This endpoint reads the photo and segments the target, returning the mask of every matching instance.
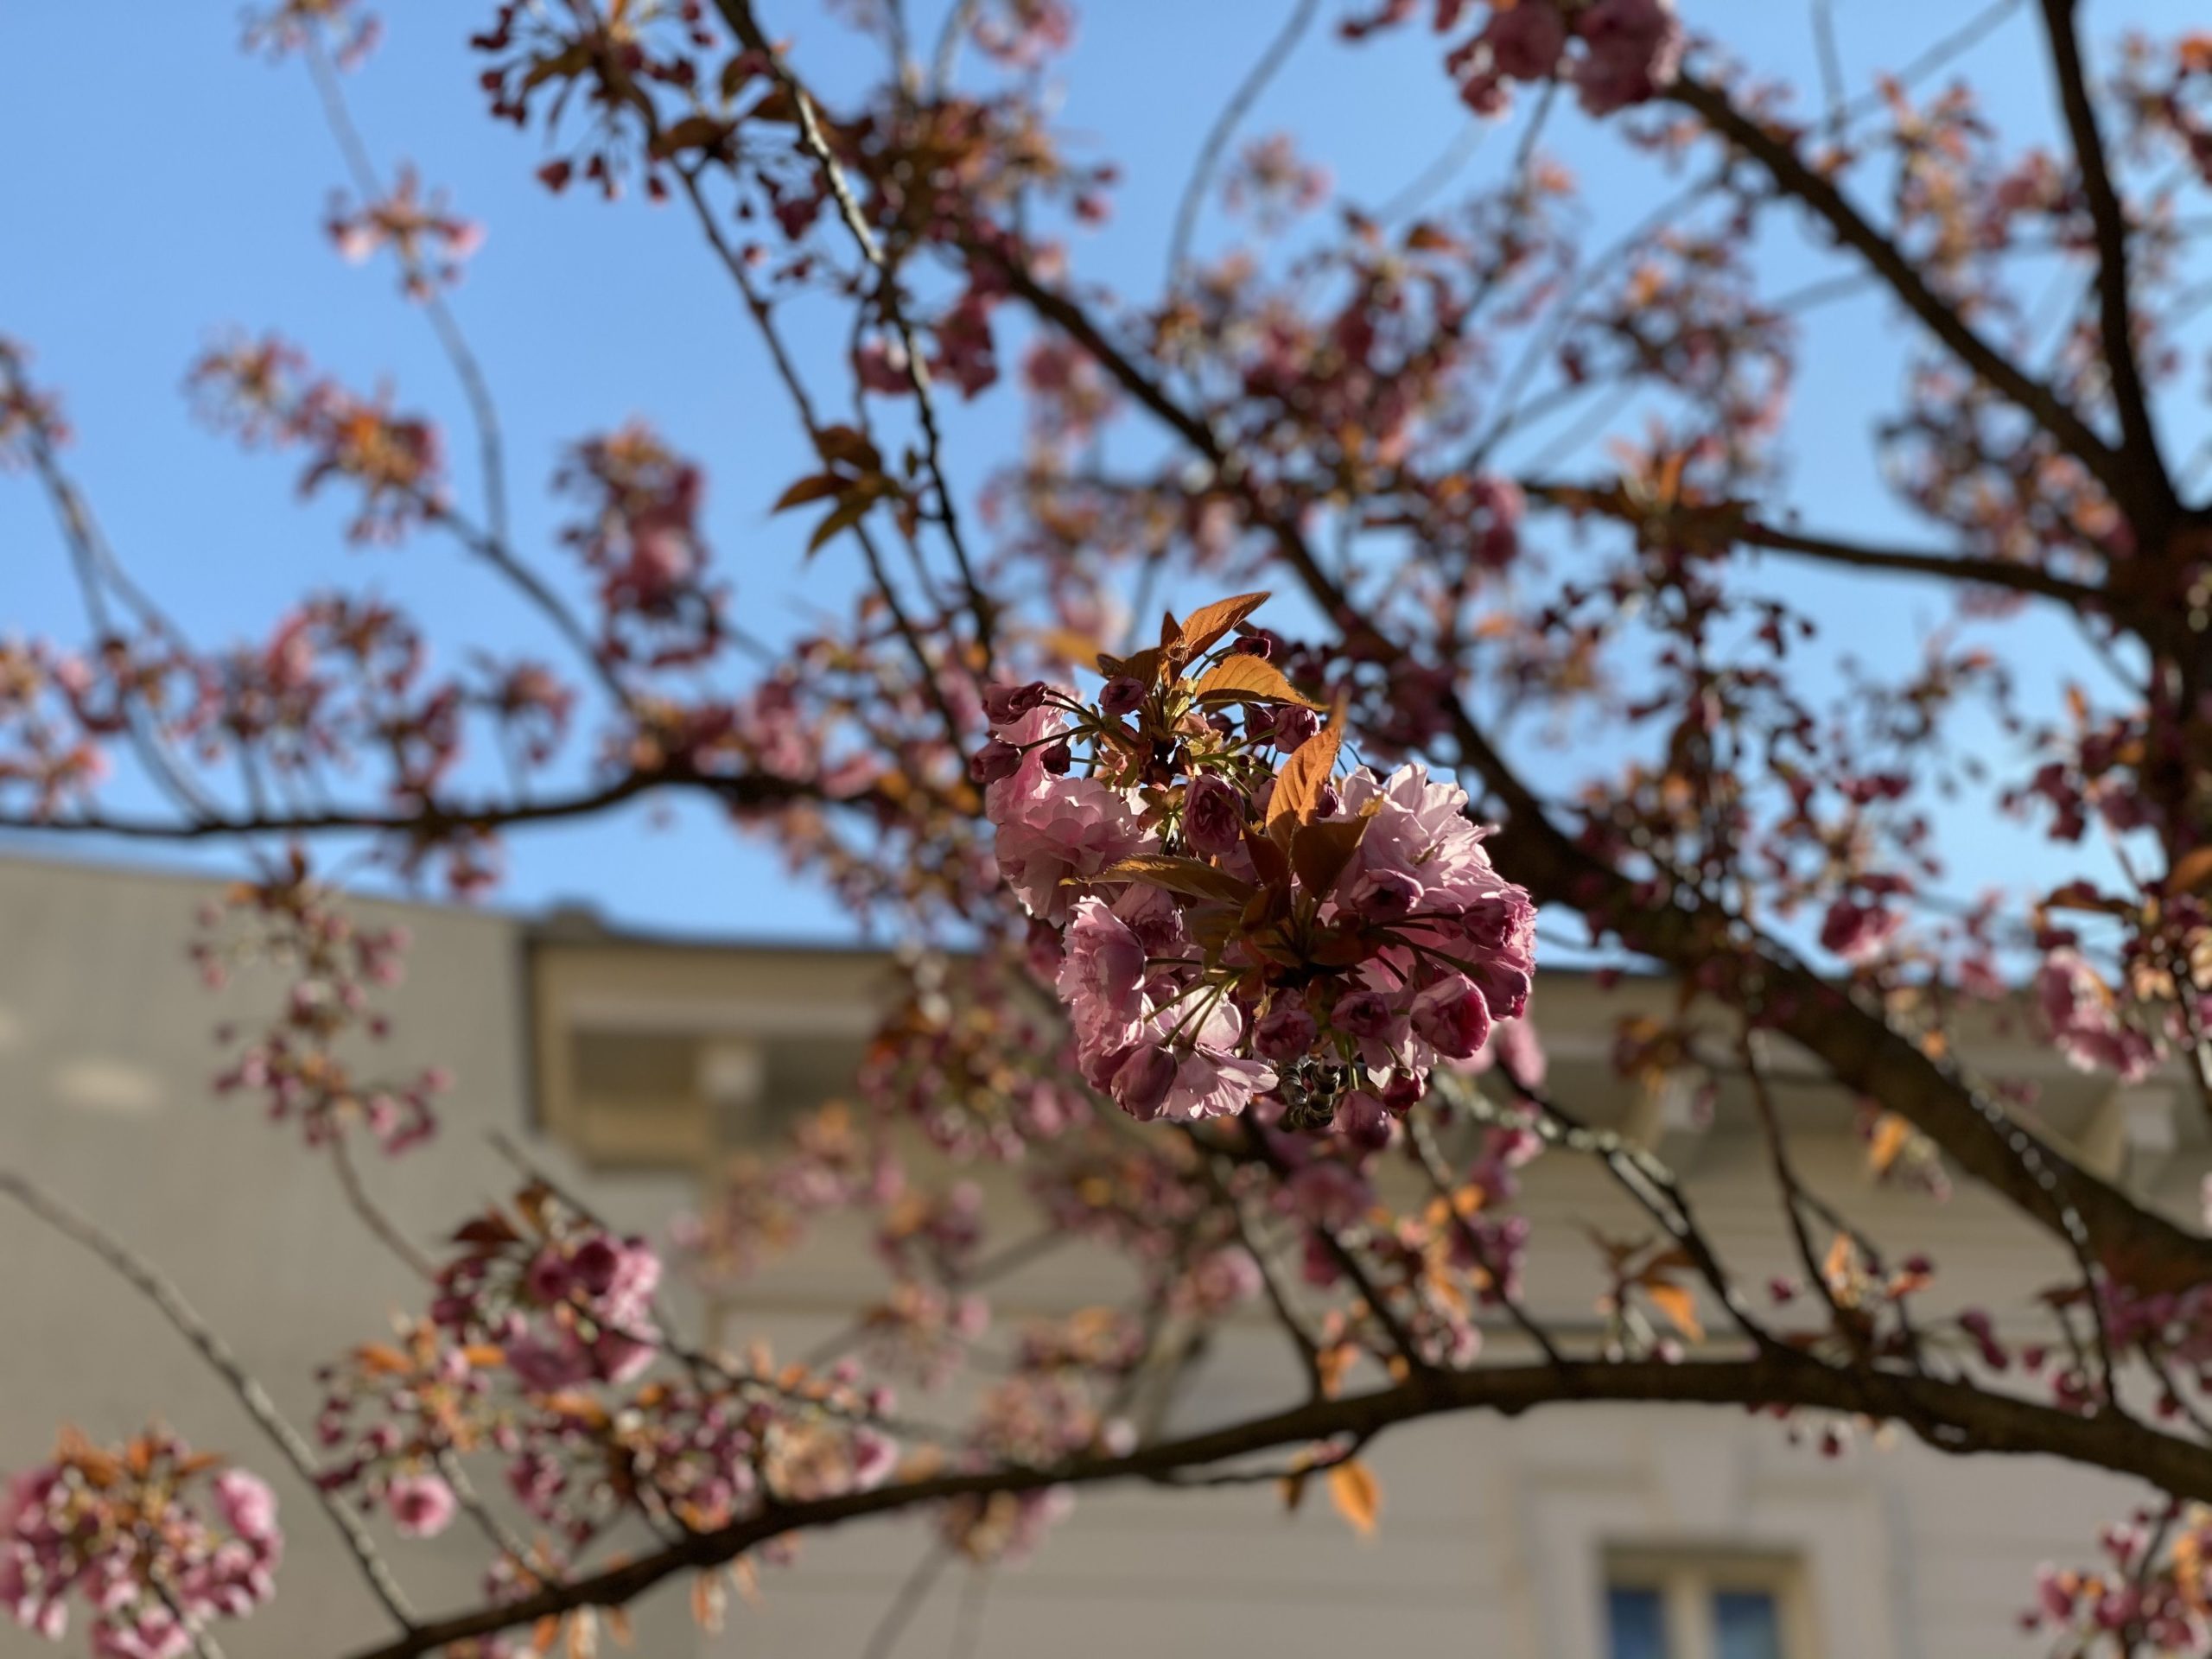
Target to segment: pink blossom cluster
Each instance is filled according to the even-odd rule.
[[[2115,1071],[2123,1082],[2135,1082],[2147,1074],[2157,1059],[2157,1047],[2151,1037],[2126,1020],[2120,997],[2077,950],[2064,946],[2050,951],[2035,976],[2036,1005],[2056,1046],[2078,1070]]]
[[[111,772],[111,763],[99,731],[87,727],[81,715],[81,696],[69,690],[73,661],[37,643],[0,641],[0,801],[35,818],[47,818],[88,798]]]
[[[992,58],[1011,67],[1033,69],[1073,44],[1077,13],[1068,0],[987,0],[969,9],[969,31],[978,48]]]
[[[615,200],[632,166],[640,166],[647,197],[659,202],[671,194],[664,158],[631,140],[645,137],[640,111],[652,107],[644,95],[648,88],[666,87],[680,94],[696,93],[702,79],[697,52],[717,44],[704,23],[704,0],[668,0],[624,8],[614,25],[593,6],[549,7],[523,0],[500,0],[489,25],[469,37],[468,46],[493,60],[478,76],[493,118],[526,126],[540,98],[552,105],[546,137],[557,139],[563,113],[573,106],[588,112],[582,143],[539,166],[537,177],[556,194],[578,177],[598,188],[605,200]],[[739,54],[721,83],[725,99],[742,90],[766,68],[753,54]]]
[[[86,1608],[92,1653],[99,1659],[181,1659],[215,1619],[244,1618],[274,1594],[273,1576],[283,1553],[274,1495],[258,1477],[191,1452],[182,1442],[156,1429],[110,1451],[67,1433],[50,1461],[12,1478],[0,1491],[0,1605],[23,1627],[54,1641],[66,1634],[72,1597]]]
[[[458,282],[465,262],[480,248],[485,237],[482,226],[449,212],[442,191],[423,195],[418,176],[411,167],[402,167],[391,189],[383,199],[349,207],[342,198],[334,200],[326,228],[340,254],[351,264],[365,263],[381,249],[390,247],[401,268],[404,289],[411,298],[424,299],[439,287]]]
[[[322,1146],[359,1126],[393,1155],[425,1142],[436,1130],[435,1101],[451,1086],[450,1074],[433,1066],[410,1077],[380,1078],[359,1073],[342,1051],[350,1039],[381,1040],[390,1030],[372,996],[399,982],[410,936],[403,927],[364,927],[355,921],[330,891],[311,879],[304,859],[296,856],[261,881],[234,885],[224,903],[204,906],[190,953],[208,988],[219,990],[238,966],[268,964],[286,976],[289,986],[277,1012],[213,1081],[219,1094],[250,1093],[262,1096],[271,1121],[297,1121],[309,1146]]]
[[[246,50],[264,52],[273,60],[317,47],[329,50],[334,65],[341,69],[355,68],[372,54],[382,38],[383,22],[358,0],[276,0],[276,3],[248,10],[245,15],[244,44]]]
[[[1131,1449],[1135,1436],[1130,1424],[1103,1416],[1081,1378],[1062,1369],[1027,1370],[992,1389],[980,1406],[976,1430],[958,1460],[963,1465],[986,1468],[1012,1465],[1048,1467],[1082,1455]],[[939,1526],[947,1541],[972,1561],[1015,1563],[1033,1554],[1051,1528],[1073,1510],[1073,1492],[1065,1487],[1046,1487],[1021,1492],[1001,1492],[951,1500],[941,1510]]]
[[[386,397],[365,399],[331,378],[308,378],[308,359],[295,347],[272,334],[257,341],[238,340],[207,350],[188,376],[203,417],[250,445],[302,446],[308,456],[298,486],[302,495],[311,495],[330,480],[341,480],[358,487],[361,495],[347,533],[354,541],[394,543],[419,525],[443,518],[448,508],[442,434],[427,418],[394,413]]]
[[[1446,61],[1465,101],[1480,115],[1501,115],[1510,105],[1509,85],[1563,79],[1574,87],[1585,111],[1600,117],[1652,99],[1673,82],[1678,74],[1687,39],[1671,0],[1505,0],[1491,6],[1484,26],[1452,52]],[[1467,0],[1436,0],[1438,30],[1452,29],[1470,7]],[[1405,18],[1414,8],[1402,1],[1351,32],[1363,33]]]
[[[582,502],[586,514],[562,533],[599,582],[600,654],[608,663],[663,668],[695,665],[716,653],[725,640],[727,589],[709,576],[709,550],[699,522],[706,483],[699,467],[673,452],[644,424],[635,423],[575,447],[556,478],[556,485]]]
[[[402,1537],[430,1538],[444,1531],[459,1510],[459,1497],[445,1474],[447,1457],[505,1432],[493,1388],[504,1357],[494,1348],[448,1344],[429,1320],[404,1324],[394,1342],[357,1346],[341,1363],[320,1368],[316,1377],[326,1394],[315,1426],[322,1446],[342,1452],[319,1475],[324,1491],[357,1493],[365,1504],[382,1504]]]
[[[1223,186],[1224,203],[1231,213],[1249,213],[1262,231],[1276,230],[1325,201],[1333,183],[1332,175],[1325,166],[1302,160],[1290,133],[1274,133],[1245,143]]]
[[[1317,737],[1313,714],[1294,697],[1249,703],[1241,727],[1230,715],[1170,717],[1184,693],[1124,678],[1109,679],[1095,710],[1039,684],[992,693],[993,741],[976,759],[1004,874],[1033,916],[1058,929],[1062,951],[1054,984],[1071,1020],[1082,1075],[1135,1117],[1187,1122],[1238,1112],[1260,1097],[1307,1123],[1409,1106],[1439,1061],[1469,1062],[1483,1049],[1494,1021],[1524,1013],[1534,966],[1534,906],[1492,868],[1463,791],[1411,764],[1380,779],[1364,768],[1338,780],[1306,779],[1313,808],[1288,835],[1268,834],[1278,755],[1287,766]],[[1171,733],[1175,753],[1131,788],[1111,772],[1125,746],[1106,734],[1129,715]],[[1076,769],[1071,739],[1082,734],[1096,745],[1090,768]]]
[[[1086,1093],[1072,1080],[1065,1033],[1036,1009],[1033,997],[1022,994],[1019,969],[995,957],[957,964],[927,958],[915,964],[909,994],[893,1007],[864,1058],[857,1081],[861,1097],[887,1120],[912,1122],[940,1150],[957,1159],[1019,1160],[1032,1145],[1056,1141],[1088,1122],[1091,1108]],[[1047,931],[1055,961],[1058,938]]]
[[[2149,1651],[2172,1656],[2201,1656],[2212,1650],[2212,1510],[2174,1501],[2164,1512],[2139,1511],[2132,1519],[2103,1527],[2097,1540],[2103,1563],[2093,1568],[2062,1568],[2047,1562],[2037,1571],[2036,1604],[2020,1617],[2024,1630],[2054,1632],[2060,1641],[2054,1652],[2070,1659]]]
[[[912,1278],[896,1282],[887,1298],[862,1312],[858,1321],[864,1352],[873,1366],[884,1372],[905,1376],[926,1389],[937,1387],[948,1379],[966,1356],[970,1345],[989,1328],[990,1305],[980,1294],[955,1293]]]
[[[0,472],[12,471],[27,464],[33,442],[57,449],[68,442],[72,435],[57,395],[33,385],[26,373],[31,353],[28,346],[5,335],[0,335]]]
[[[518,1383],[526,1389],[550,1393],[589,1382],[628,1382],[647,1368],[658,1351],[658,1329],[652,1302],[663,1270],[658,1256],[643,1239],[619,1236],[569,1213],[556,1201],[532,1188],[519,1227],[496,1210],[462,1230],[463,1252],[440,1271],[430,1315],[436,1325],[462,1342],[493,1344]]]

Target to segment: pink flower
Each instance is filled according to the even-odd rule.
[[[1092,876],[1134,854],[1158,845],[1126,797],[1090,778],[1047,776],[1038,764],[1039,782],[1027,794],[1005,800],[1005,816],[994,816],[998,826],[995,855],[1001,876],[1032,913],[1056,922],[1065,916],[1075,895],[1066,884],[1071,879]],[[1021,782],[1021,772],[991,787],[1002,791]],[[1024,760],[1025,773],[1035,756]]]
[[[1255,1029],[1255,1049],[1269,1059],[1286,1062],[1298,1058],[1310,1051],[1319,1033],[1317,1023],[1304,1004],[1292,996],[1278,1000],[1259,1020]]]
[[[1146,969],[1146,952],[1137,936],[1101,900],[1089,896],[1076,901],[1065,941],[1065,957],[1055,987],[1073,1020],[1079,1051],[1096,1055],[1135,1042],[1141,1027],[1151,1011],[1142,989]]]
[[[526,1390],[550,1394],[588,1380],[592,1373],[591,1363],[572,1332],[562,1331],[551,1342],[527,1334],[505,1344],[505,1362],[517,1381]]]
[[[400,1476],[389,1483],[385,1497],[397,1529],[404,1537],[423,1538],[436,1536],[450,1524],[458,1506],[454,1494],[445,1481],[433,1474]]]
[[[2122,1023],[2116,997],[2086,961],[2070,949],[2052,950],[2035,977],[2037,1003],[2058,1048],[2078,1071],[2114,1071],[2124,1083],[2138,1081],[2148,1073],[2157,1057],[2153,1043],[2138,1029]]]
[[[1375,1192],[1368,1182],[1346,1165],[1331,1159],[1309,1163],[1291,1178],[1287,1189],[1289,1204],[1300,1217],[1317,1226],[1339,1230],[1360,1220],[1375,1203]]]
[[[1199,1313],[1211,1314],[1224,1312],[1259,1294],[1265,1287],[1262,1271],[1256,1261],[1242,1246],[1229,1246],[1207,1255],[1193,1265],[1185,1284]]]
[[[1567,41],[1566,25],[1555,6],[1544,0],[1522,0],[1510,9],[1494,10],[1481,35],[1498,73],[1516,80],[1537,80],[1549,76],[1556,67]]]
[[[550,1306],[568,1301],[572,1281],[569,1256],[556,1245],[548,1245],[535,1256],[523,1276],[525,1292],[537,1302]]]
[[[1179,1069],[1174,1059],[1161,1047],[1143,1045],[1122,1052],[1123,1057],[1109,1075],[1109,1089],[1117,1105],[1132,1116],[1146,1122],[1156,1117],[1178,1081]]]
[[[230,1469],[218,1475],[213,1484],[218,1507],[227,1526],[240,1538],[251,1544],[271,1543],[278,1539],[276,1497],[264,1481],[244,1470]]]
[[[1148,690],[1144,683],[1132,677],[1118,676],[1107,681],[1101,690],[1098,705],[1102,714],[1115,717],[1123,716],[1134,712],[1143,704]]]
[[[1531,1088],[1541,1088],[1548,1073],[1548,1058],[1533,1022],[1524,1019],[1497,1019],[1491,1026],[1489,1039],[1465,1069],[1478,1074],[1502,1063],[1514,1077]]]
[[[878,1431],[867,1427],[855,1427],[851,1439],[852,1482],[855,1490],[867,1491],[880,1485],[897,1470],[899,1453],[896,1443]]]
[[[1669,0],[1596,0],[1578,16],[1577,28],[1586,50],[1572,72],[1584,111],[1599,117],[1649,99],[1675,79],[1679,72],[1684,43],[1683,31]]]
[[[1825,915],[1820,934],[1821,946],[1847,963],[1860,963],[1876,957],[1903,924],[1903,917],[1878,905],[1870,905],[1848,897],[1836,899]]]
[[[1184,836],[1190,847],[1198,853],[1221,857],[1242,847],[1246,810],[1243,796],[1224,780],[1208,772],[1193,777],[1186,790],[1184,814]]]
[[[1485,1000],[1473,983],[1463,975],[1452,974],[1424,988],[1414,997],[1410,1009],[1414,1033],[1442,1055],[1455,1059],[1471,1059],[1488,1039],[1493,1021]]]
[[[1224,998],[1217,1001],[1187,1038],[1191,1052],[1179,1061],[1173,1086],[1160,1107],[1161,1115],[1174,1122],[1189,1122],[1241,1112],[1256,1094],[1275,1087],[1276,1072],[1263,1061],[1238,1058],[1235,1052],[1243,1035],[1243,1020],[1233,1003]]]
[[[1364,1090],[1353,1090],[1341,1096],[1332,1117],[1332,1128],[1363,1152],[1379,1151],[1389,1144],[1396,1122],[1382,1100]]]

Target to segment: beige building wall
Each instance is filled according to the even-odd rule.
[[[1272,1489],[1090,1491],[1032,1564],[984,1575],[955,1565],[940,1578],[895,1649],[903,1656],[1321,1656],[1398,1648],[1522,1659],[1601,1656],[1605,1573],[1742,1572],[1781,1595],[1796,1659],[1933,1659],[2038,1651],[2015,1627],[2040,1559],[2083,1560],[2097,1525],[2137,1500],[2127,1486],[2042,1460],[1949,1462],[1910,1444],[1863,1444],[1834,1460],[1738,1412],[1558,1407],[1516,1421],[1459,1418],[1397,1430],[1370,1451],[1384,1491],[1381,1535],[1355,1539],[1319,1497],[1287,1516]],[[213,1096],[213,1025],[266,1004],[275,982],[248,973],[219,997],[200,989],[184,957],[203,881],[15,858],[0,861],[0,1162],[25,1171],[162,1264],[299,1422],[315,1414],[314,1369],[417,1302],[413,1285],[358,1226],[327,1166],[249,1100]],[[407,983],[391,995],[396,1061],[445,1064],[457,1075],[439,1141],[392,1169],[371,1158],[365,1177],[410,1232],[427,1240],[512,1184],[486,1135],[508,1129],[625,1223],[648,1227],[694,1200],[702,1171],[842,1084],[884,969],[863,953],[702,948],[608,938],[572,921],[536,929],[499,914],[403,906],[416,938]],[[159,1413],[189,1440],[280,1475],[240,1408],[143,1302],[72,1245],[0,1205],[0,1469],[36,1460],[62,1421],[114,1439]],[[1604,996],[1587,980],[1548,978],[1536,999],[1560,1096],[1589,1116],[1638,1129],[1683,1168],[1709,1230],[1747,1261],[1788,1267],[1760,1151],[1731,1097],[1705,1125],[1666,1097],[1624,1103],[1605,1059],[1612,1017],[1656,985]],[[766,1573],[762,1606],[736,1605],[720,1642],[695,1634],[678,1586],[636,1611],[643,1659],[720,1655],[862,1659],[877,1620],[931,1544],[923,1527],[873,1522],[805,1543],[798,1568]],[[1805,1174],[1884,1243],[1930,1253],[1952,1297],[2001,1306],[2063,1273],[2063,1260],[1970,1189],[1942,1204],[1869,1188],[1847,1102],[1790,1089]],[[378,1615],[306,1492],[279,1478],[289,1552],[275,1603],[225,1636],[232,1659],[334,1659],[381,1634]],[[788,1355],[838,1330],[877,1278],[859,1229],[832,1229],[703,1316],[729,1341],[765,1335]],[[2054,1069],[2045,1109],[2055,1126],[2183,1206],[2205,1162],[2194,1117],[2154,1090],[2120,1098]],[[1631,1232],[1635,1221],[1596,1169],[1561,1157],[1540,1163],[1524,1203],[1540,1230],[1531,1305],[1586,1326],[1598,1285],[1579,1227]],[[1279,1335],[1255,1319],[1225,1330],[1177,1398],[1164,1427],[1191,1428],[1297,1398]],[[1041,1259],[996,1294],[1002,1322],[1112,1297],[1127,1287],[1118,1266],[1073,1249]],[[468,1602],[478,1558],[461,1531],[388,1549],[421,1605],[433,1611]],[[1034,1227],[1004,1180],[991,1190],[1001,1240]],[[0,1656],[51,1651],[24,1632],[0,1624]],[[950,1419],[952,1407],[909,1395],[915,1414]]]

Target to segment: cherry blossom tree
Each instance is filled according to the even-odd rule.
[[[422,1282],[404,1332],[331,1358],[318,1421],[297,1430],[158,1268],[20,1170],[0,1188],[149,1296],[246,1406],[337,1527],[392,1625],[359,1659],[586,1649],[639,1595],[688,1580],[700,1619],[818,1527],[895,1513],[976,1562],[1019,1561],[1090,1485],[1274,1483],[1376,1524],[1369,1441],[1424,1416],[1624,1401],[1749,1407],[1804,1427],[1883,1423],[1956,1458],[2032,1451],[2138,1479],[2145,1506],[2020,1598],[2060,1653],[2212,1653],[2212,1238],[2082,1166],[2031,1128],[2022,1088],[1960,1062],[1959,1021],[2014,1005],[2074,1066],[2120,1081],[2182,1065],[2212,1113],[2212,502],[2180,440],[2202,396],[2196,245],[2212,171],[2212,36],[2097,38],[2073,0],[2000,0],[1870,89],[1766,81],[1662,0],[1389,0],[1287,5],[1194,159],[1163,283],[1125,294],[1086,275],[1085,238],[1115,200],[1116,169],[1054,124],[1052,70],[1081,41],[1068,0],[956,0],[926,40],[897,0],[764,17],[752,0],[480,0],[480,94],[528,173],[597,236],[638,193],[684,216],[763,342],[815,461],[776,504],[866,567],[849,613],[785,650],[753,637],[701,518],[709,469],[639,423],[578,435],[549,486],[569,516],[552,546],[517,537],[496,403],[452,297],[481,233],[423,170],[382,171],[347,111],[347,76],[373,73],[378,25],[357,0],[276,0],[250,19],[245,44],[314,79],[346,175],[322,227],[339,256],[388,265],[450,361],[469,423],[453,435],[392,392],[353,389],[276,336],[225,339],[189,371],[200,416],[346,504],[350,537],[485,565],[565,644],[557,663],[487,655],[461,616],[412,617],[359,591],[308,594],[245,642],[194,640],[109,545],[70,469],[67,407],[22,341],[0,342],[0,464],[48,499],[92,622],[86,639],[0,642],[0,816],[20,834],[232,842],[255,873],[206,916],[198,969],[273,986],[266,1022],[234,1035],[217,1087],[258,1100]],[[874,928],[923,943],[848,1103],[809,1118],[671,1239],[685,1272],[748,1274],[831,1211],[872,1217],[887,1281],[846,1342],[797,1361],[696,1345],[664,1311],[664,1255],[524,1165],[515,1196],[426,1244],[381,1214],[357,1163],[420,1155],[448,1080],[375,1059],[406,940],[353,918],[318,850],[365,841],[394,875],[474,895],[531,826],[677,794],[707,798]],[[69,1434],[0,1500],[0,1602],[24,1626],[123,1659],[207,1653],[281,1583],[282,1535],[268,1485],[156,1428],[114,1447]],[[1622,1087],[1656,1066],[1750,1089],[1796,1268],[1748,1283],[1662,1163],[1551,1098],[1532,983],[1540,931],[1683,987],[1675,1017],[1623,1026]],[[1399,31],[1433,31],[1432,96],[1519,135],[1502,176],[1368,209],[1249,112],[1294,44],[1351,54]],[[1862,1104],[1871,1167],[1927,1195],[1974,1183],[2072,1265],[2030,1305],[1962,1306],[1910,1241],[1877,1240],[1799,1180],[1769,1064],[1781,1040]],[[1792,499],[1792,372],[1827,300],[1878,295],[1909,354],[1897,403],[1867,435],[1915,538],[1815,523]],[[1177,1335],[1248,1304],[1281,1326],[1293,1404],[1184,1437],[1141,1437],[1128,1406]],[[1024,1327],[965,1427],[927,1427],[901,1405],[964,1370],[998,1275],[1065,1240],[1126,1257],[1143,1290],[1130,1306]],[[1603,1338],[1551,1329],[1522,1298],[1523,1262],[1591,1243],[1533,1234],[1515,1198],[1534,1159],[1593,1160],[1649,1223],[1594,1254]],[[1840,569],[1955,607],[1904,671],[1822,671],[1792,575]],[[1635,224],[1595,225],[1543,135],[1569,105],[1677,187]],[[1993,29],[2034,38],[2059,142],[2006,135],[1953,65]],[[473,1527],[486,1564],[475,1606],[417,1611],[378,1542]],[[1937,843],[1977,814],[2037,837],[2041,874],[2022,891],[1958,895]],[[1039,1238],[987,1237],[970,1170],[1019,1163]],[[1000,397],[1027,410],[1018,454],[958,454],[950,409]],[[2076,631],[2083,674],[2005,641],[2056,619]],[[1782,292],[1756,251],[1781,240],[1821,274]],[[858,95],[817,93],[808,64],[868,62]],[[1604,727],[1611,741],[1567,774],[1559,735]]]

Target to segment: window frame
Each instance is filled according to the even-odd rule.
[[[1718,1659],[1718,1642],[1713,1613],[1716,1596],[1729,1592],[1762,1592],[1773,1599],[1783,1645],[1780,1659],[1821,1659],[1804,1563],[1795,1554],[1745,1550],[1719,1550],[1665,1545],[1608,1546],[1602,1554],[1599,1583],[1603,1597],[1616,1589],[1656,1591],[1661,1598],[1669,1659]]]

